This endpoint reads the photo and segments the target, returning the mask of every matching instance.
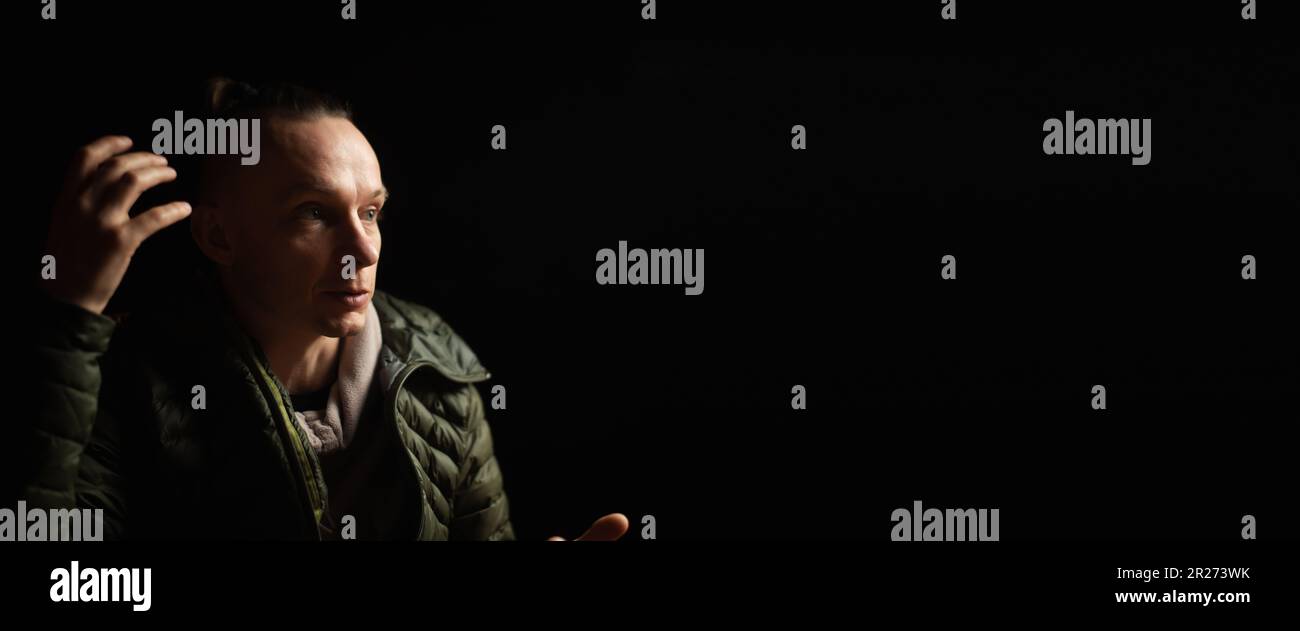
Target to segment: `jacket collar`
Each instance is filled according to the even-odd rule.
[[[394,375],[404,366],[418,363],[430,365],[449,380],[460,383],[473,383],[489,379],[491,375],[479,361],[476,355],[439,315],[425,307],[396,298],[382,291],[376,291],[372,299],[380,321],[383,339],[383,348],[380,354],[380,370],[388,366]]]

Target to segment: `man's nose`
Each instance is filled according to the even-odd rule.
[[[379,257],[380,244],[377,230],[368,230],[366,223],[354,214],[344,227],[341,237],[341,244],[342,255],[351,255],[355,258],[357,268],[363,268],[377,264]]]

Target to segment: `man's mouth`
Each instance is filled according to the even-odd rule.
[[[360,309],[366,305],[370,294],[369,291],[361,289],[347,289],[322,292],[328,297],[337,301],[343,305],[353,309]]]

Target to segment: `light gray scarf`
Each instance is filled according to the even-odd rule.
[[[377,313],[372,303],[367,305],[365,326],[358,334],[341,339],[337,378],[331,388],[325,410],[295,411],[296,421],[305,434],[311,446],[318,455],[326,455],[347,447],[355,435],[374,377],[382,342],[382,335]]]

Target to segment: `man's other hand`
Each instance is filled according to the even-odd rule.
[[[596,520],[588,530],[574,541],[615,541],[624,535],[629,528],[629,521],[623,514],[613,513]],[[553,536],[547,541],[565,541],[563,537]]]

